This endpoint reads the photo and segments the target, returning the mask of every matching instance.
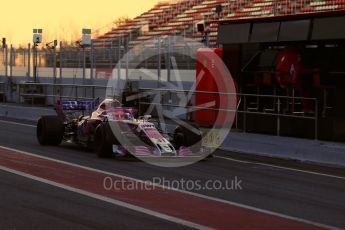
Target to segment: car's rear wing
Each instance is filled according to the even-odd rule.
[[[92,100],[73,100],[57,101],[55,108],[57,114],[61,119],[66,120],[66,112],[70,114],[72,112],[78,113],[84,115],[85,110],[86,111],[90,112],[90,113],[96,109],[100,102],[99,98]]]
[[[99,104],[99,98],[98,98],[94,100],[85,100],[81,101],[75,100],[61,101],[61,105],[63,110],[73,110],[82,111],[91,110],[95,110],[96,108]]]

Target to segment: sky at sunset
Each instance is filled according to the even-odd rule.
[[[6,1],[1,1],[0,26],[0,38],[7,37],[7,43],[16,45],[25,44],[32,42],[32,28],[42,28],[44,32],[43,37],[44,42],[49,42],[55,39],[68,41],[72,40],[81,33],[82,28],[98,29],[108,25],[117,18],[124,16],[133,18],[148,10],[154,6],[160,0],[101,0],[97,1],[63,0],[52,1],[42,0],[37,0],[33,1],[27,0],[10,0]]]

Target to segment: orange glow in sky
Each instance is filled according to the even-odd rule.
[[[81,35],[82,28],[91,28],[93,31],[108,25],[117,18],[124,16],[133,18],[148,10],[160,1],[158,0],[94,0],[90,1],[72,0],[10,0],[1,2],[0,25],[0,38],[7,37],[7,44],[12,44],[16,46],[22,44],[32,43],[32,28],[42,28],[44,32],[43,37],[44,42],[49,42],[55,39],[71,41],[77,36]]]

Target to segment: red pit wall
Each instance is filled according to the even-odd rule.
[[[211,92],[218,92],[214,94],[197,92],[195,98],[195,103],[196,107],[206,107],[210,109],[198,109],[195,113],[195,120],[197,124],[203,127],[209,127],[214,126],[221,127],[232,124],[235,118],[235,112],[225,111],[219,111],[219,109],[236,110],[238,99],[236,95],[236,87],[233,78],[222,60],[223,53],[223,49],[219,48],[213,49],[203,48],[198,50],[197,54],[196,73],[196,91]],[[232,95],[216,94],[218,93],[229,93]]]

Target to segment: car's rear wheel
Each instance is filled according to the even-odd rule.
[[[111,135],[107,132],[111,131],[105,126],[107,125],[102,123],[96,128],[95,139],[95,150],[98,157],[103,158],[110,157],[112,154],[112,145],[109,140],[109,136],[107,135]]]
[[[38,141],[41,145],[51,145],[55,146],[60,144],[62,141],[64,133],[64,125],[60,118],[56,116],[42,116],[38,121],[37,125],[36,134]]]

